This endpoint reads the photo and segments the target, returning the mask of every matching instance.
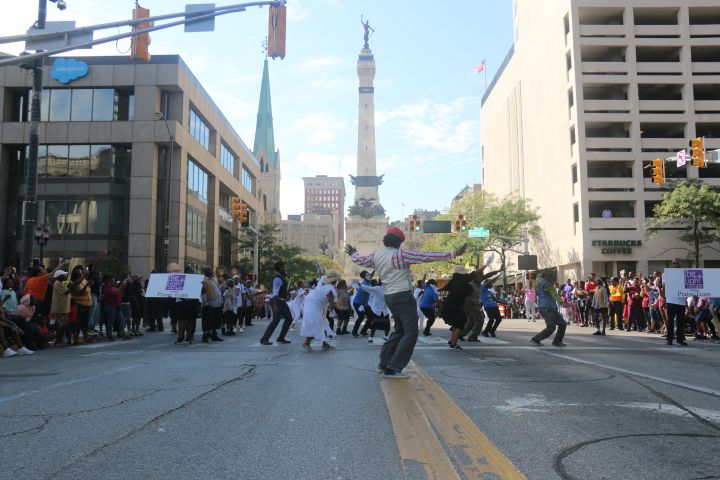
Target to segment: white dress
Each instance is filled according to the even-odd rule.
[[[327,293],[332,293],[334,300],[337,300],[337,292],[335,288],[332,284],[320,284],[305,296],[302,309],[303,313],[303,320],[300,332],[301,336],[306,337],[312,337],[316,340],[320,341],[324,341],[334,333],[330,328],[329,324],[325,316],[325,310],[329,303],[327,297]]]
[[[302,288],[297,291],[295,296],[292,300],[288,302],[288,306],[292,315],[293,320],[292,324],[297,325],[300,321],[303,305],[305,299],[306,293],[304,288]]]

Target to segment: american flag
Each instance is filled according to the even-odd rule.
[[[484,58],[481,63],[477,65],[474,69],[476,73],[480,73],[484,71],[486,67],[486,63]]]

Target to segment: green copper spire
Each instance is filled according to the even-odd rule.
[[[269,160],[273,167],[276,167],[276,161],[274,135],[270,89],[269,75],[268,70],[268,62],[266,57],[264,65],[258,111],[253,153],[257,155],[261,147],[263,147]]]

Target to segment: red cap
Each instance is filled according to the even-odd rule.
[[[393,235],[397,237],[402,241],[404,242],[405,240],[405,236],[402,230],[396,227],[392,227],[388,228],[386,233],[389,234]]]

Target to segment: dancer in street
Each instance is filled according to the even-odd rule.
[[[444,321],[452,327],[452,331],[451,338],[448,343],[451,350],[463,350],[457,343],[465,326],[467,319],[464,308],[466,299],[473,293],[473,289],[471,285],[471,276],[463,265],[459,265],[455,267],[454,272],[449,282],[441,290],[449,293],[443,303],[441,315]]]
[[[372,319],[368,316],[369,308],[368,304],[369,298],[369,294],[358,288],[355,290],[355,294],[352,301],[352,305],[355,313],[355,319],[352,334],[353,337],[357,337],[365,334]],[[360,276],[362,285],[370,285],[371,274],[364,269],[360,274]],[[363,321],[367,316],[367,319],[365,324],[359,334],[358,332]]]
[[[554,271],[547,269],[542,271],[541,275],[537,282],[536,290],[539,310],[546,324],[546,328],[530,339],[531,343],[541,346],[541,341],[551,336],[557,327],[557,332],[553,341],[553,345],[558,346],[565,346],[563,339],[567,325],[562,316],[558,310],[558,303],[564,306],[568,305],[562,299],[555,288],[554,283]]]
[[[280,334],[276,340],[277,343],[288,344],[292,342],[285,338],[293,319],[287,302],[288,296],[288,284],[286,267],[284,262],[279,261],[275,263],[275,276],[272,283],[272,294],[270,299],[270,303],[272,310],[272,319],[260,341],[261,345],[273,345],[269,340],[282,318],[283,323]]]
[[[346,253],[351,256],[353,262],[367,268],[374,268],[383,282],[385,291],[385,301],[395,320],[395,329],[381,350],[378,368],[384,373],[385,378],[410,378],[402,371],[410,361],[418,336],[418,319],[416,302],[412,295],[412,275],[409,267],[414,264],[452,259],[463,254],[468,246],[464,245],[454,252],[427,252],[399,249],[406,237],[398,227],[390,227],[383,239],[384,247],[366,256],[361,256],[353,246],[348,244],[345,249]]]
[[[420,306],[421,311],[426,318],[425,326],[423,332],[424,337],[432,335],[431,331],[430,331],[436,319],[435,308],[439,301],[437,290],[437,285],[436,280],[432,279],[425,283],[424,284],[424,292],[420,297],[419,308]]]
[[[300,334],[305,337],[303,348],[309,352],[313,351],[311,344],[313,339],[322,342],[322,349],[333,349],[336,348],[326,341],[333,332],[326,319],[325,314],[327,308],[335,309],[337,298],[337,291],[335,286],[340,279],[339,273],[335,270],[329,270],[317,286],[306,296],[303,306],[303,321],[301,325]]]
[[[358,284],[356,280],[353,287],[358,288],[370,294],[368,305],[372,314],[369,318],[370,328],[370,334],[368,339],[368,343],[373,343],[376,330],[381,329],[384,331],[384,340],[387,341],[390,330],[389,310],[385,302],[385,292],[381,282],[373,279],[370,286]]]

